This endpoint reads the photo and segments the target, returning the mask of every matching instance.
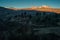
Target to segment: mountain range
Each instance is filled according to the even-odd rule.
[[[44,6],[36,7],[34,6],[30,8],[10,8],[8,9],[17,10],[33,10],[46,12],[54,12],[60,14],[60,8],[54,8],[49,6],[43,5]]]
[[[34,7],[34,6],[30,8],[10,8],[0,7],[0,40],[28,40],[26,39],[31,40],[29,39],[34,40],[60,40],[60,9],[56,8],[53,8],[49,6],[44,6],[46,5],[39,7]]]

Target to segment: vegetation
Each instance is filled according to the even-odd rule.
[[[28,13],[27,12],[22,12],[23,13],[15,14],[16,12],[13,15],[12,12],[10,13],[11,10],[9,12],[6,12],[7,13],[1,14],[1,16],[0,16],[0,40],[60,40],[60,36],[59,35],[53,32],[49,32],[47,33],[45,31],[42,31],[42,30],[45,30],[45,29],[40,30],[41,28],[46,28],[46,29],[51,27],[60,27],[60,14],[56,14],[56,13],[51,13],[50,12],[48,13],[48,12],[38,12],[38,11],[35,13],[31,11],[32,13],[29,13],[29,10]],[[34,29],[39,29],[39,30],[34,30]],[[33,14],[35,14],[33,15]],[[40,29],[39,28],[40,28]]]

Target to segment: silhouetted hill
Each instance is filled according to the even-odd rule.
[[[57,14],[56,12],[52,12],[46,11],[48,12],[44,11],[30,10],[31,9],[27,10],[22,10],[24,9],[18,10],[13,10],[8,8],[0,7],[0,40],[56,40],[54,39],[59,40],[60,40],[60,14]]]

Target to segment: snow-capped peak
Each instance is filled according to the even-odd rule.
[[[50,8],[52,7],[45,5],[43,5],[38,8]]]
[[[32,9],[41,8],[50,8],[52,7],[45,5],[43,5],[39,7],[33,6]]]

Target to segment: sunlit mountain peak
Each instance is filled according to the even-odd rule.
[[[41,8],[50,8],[52,7],[45,5],[43,5],[39,7],[33,6],[32,5],[32,9]]]
[[[52,7],[45,5],[43,5],[38,8],[50,8]]]

